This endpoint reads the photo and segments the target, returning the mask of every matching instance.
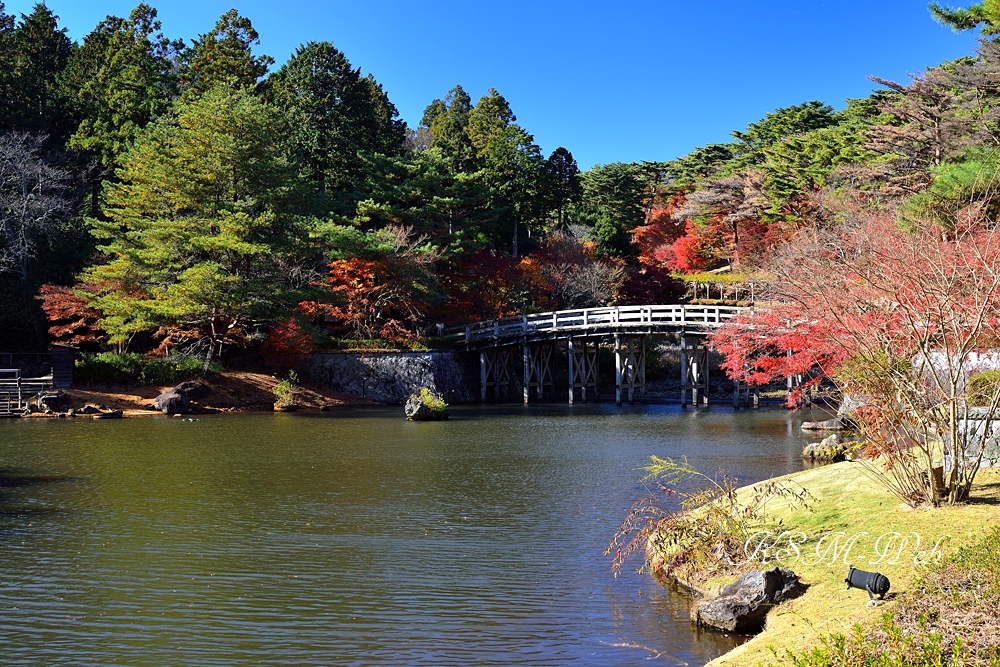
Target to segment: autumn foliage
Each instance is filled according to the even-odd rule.
[[[801,233],[772,258],[768,268],[773,275],[768,309],[727,324],[712,340],[717,348],[727,353],[726,371],[730,376],[758,383],[809,369],[834,377],[842,390],[864,397],[866,408],[857,414],[871,451],[881,462],[875,472],[902,500],[914,504],[964,500],[981,463],[986,439],[969,433],[962,425],[969,409],[965,396],[968,375],[976,370],[977,358],[1000,344],[1000,234],[991,221],[961,215],[950,229],[927,223],[913,223],[903,230],[892,211],[870,212],[857,207],[844,210],[843,221],[829,228]],[[945,466],[944,488],[937,488],[920,471]],[[1000,394],[991,397],[988,414],[996,412]]]
[[[101,316],[101,312],[90,306],[88,298],[79,294],[70,287],[50,285],[39,287],[38,298],[50,324],[48,332],[54,342],[75,345],[91,346],[96,347],[107,341],[107,334],[97,326]]]

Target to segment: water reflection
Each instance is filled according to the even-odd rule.
[[[682,412],[674,406],[579,406],[460,407],[450,423],[411,424],[401,420],[398,409],[367,409],[309,415],[265,415],[203,418],[199,423],[156,418],[101,422],[0,423],[0,546],[5,569],[0,587],[0,644],[7,649],[4,664],[149,665],[320,664],[479,665],[702,664],[733,646],[736,639],[696,630],[688,620],[689,597],[628,569],[615,581],[602,554],[606,541],[641,488],[637,481],[650,455],[687,457],[702,470],[726,469],[749,482],[801,468],[799,435],[787,412]]]

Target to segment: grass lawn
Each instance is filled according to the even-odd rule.
[[[1000,519],[1000,470],[986,469],[979,473],[970,501],[964,505],[934,509],[912,509],[878,486],[865,472],[863,465],[853,461],[820,467],[786,476],[782,480],[803,486],[817,499],[811,503],[812,512],[800,507],[789,507],[780,497],[768,504],[768,515],[782,521],[784,529],[804,532],[810,539],[799,547],[802,557],[783,560],[810,587],[802,597],[777,606],[769,615],[765,632],[709,664],[714,666],[735,665],[781,664],[771,651],[772,646],[783,656],[787,648],[796,652],[819,644],[821,635],[836,633],[849,634],[855,624],[874,622],[886,611],[893,610],[895,594],[905,590],[923,566],[914,564],[912,547],[897,559],[889,557],[876,566],[870,563],[878,557],[874,545],[877,537],[888,531],[903,533],[916,532],[921,538],[920,548],[931,547],[940,537],[951,535],[951,539],[942,543],[941,551],[946,556],[962,545],[969,544]],[[832,550],[821,560],[817,554],[817,541],[823,534],[841,530],[849,535],[866,532],[854,543],[847,560],[859,569],[879,571],[890,578],[892,585],[889,598],[875,609],[866,608],[867,592],[856,589],[847,590],[844,580],[849,568],[841,554],[832,564]],[[705,588],[716,588],[729,582],[709,580]]]

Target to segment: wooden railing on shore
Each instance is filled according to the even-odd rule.
[[[716,328],[748,308],[729,306],[697,306],[674,304],[593,308],[550,312],[510,317],[447,329],[444,334],[458,347],[472,348],[531,339],[557,339],[590,335],[620,333],[655,333],[704,331]]]
[[[12,416],[20,414],[28,408],[31,397],[39,397],[51,384],[51,378],[21,378],[19,369],[0,369],[0,416]]]

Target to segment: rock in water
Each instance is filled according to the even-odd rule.
[[[754,570],[743,575],[723,589],[718,597],[699,603],[696,613],[696,622],[701,625],[743,634],[755,633],[762,629],[767,615],[771,607],[785,600],[797,597],[805,591],[805,587],[794,572],[786,568],[773,568],[769,570]]]
[[[159,395],[154,401],[154,407],[164,413],[169,415],[186,413],[190,406],[189,398],[175,389],[171,389]]]
[[[432,410],[426,406],[420,398],[416,396],[411,396],[406,402],[404,406],[404,411],[407,419],[411,421],[431,421],[448,419],[450,413],[446,410]]]
[[[199,400],[205,398],[209,392],[209,388],[205,385],[199,382],[193,381],[185,381],[174,387],[174,390],[182,394],[191,400]]]

